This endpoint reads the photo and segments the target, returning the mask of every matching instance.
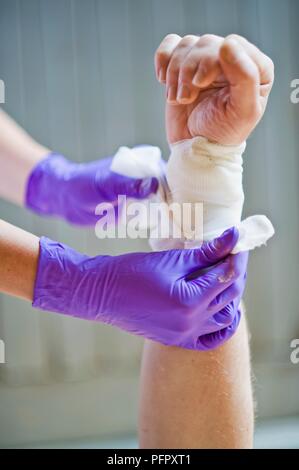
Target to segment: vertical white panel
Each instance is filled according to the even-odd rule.
[[[2,317],[1,324],[1,338],[5,340],[6,348],[6,365],[1,368],[3,379],[7,382],[16,384],[44,380],[44,359],[39,331],[40,326],[38,312],[34,312],[29,304],[16,299],[3,296],[1,300]],[[19,0],[11,2],[2,2],[2,11],[0,15],[1,72],[6,84],[6,103],[3,108],[12,114],[20,122],[25,124],[28,108],[34,109],[34,105],[27,101],[27,93],[26,68],[24,64],[24,52],[26,57],[27,36],[23,29],[21,9]],[[13,205],[2,203],[1,212],[1,217],[28,230],[32,230],[32,217],[20,209],[16,209]],[[32,2],[28,2],[29,9]]]
[[[154,60],[153,55],[163,38],[168,34],[175,33],[182,36],[186,33],[184,1],[182,0],[177,0],[173,2],[172,0],[166,0],[162,2],[158,0],[153,0],[152,5],[153,31],[153,50],[148,57],[148,60],[154,71]],[[166,140],[165,127],[165,86],[160,84],[154,75],[153,79],[154,83],[153,94],[155,97],[154,101],[155,105],[155,118],[156,132],[158,140],[158,144],[163,150],[165,159],[167,160],[169,155],[169,148]]]
[[[252,335],[252,341],[253,347],[258,348],[258,357],[271,356],[273,352],[273,344],[274,324],[272,320],[274,304],[272,293],[272,260],[271,251],[273,240],[271,240],[268,249],[260,249],[250,255],[248,282],[245,298],[249,325]],[[269,187],[268,156],[268,143],[265,137],[266,127],[272,112],[268,109],[262,121],[248,140],[244,160],[244,188],[245,194],[244,217],[257,213],[267,213],[272,220],[272,214],[270,210],[268,193]],[[238,16],[243,35],[267,53],[265,46],[261,41],[261,24],[257,0],[252,2],[238,3]],[[271,107],[272,96],[269,103]]]
[[[102,91],[104,100],[105,120],[107,131],[107,142],[109,154],[115,152],[120,145],[134,145],[139,136],[135,136],[135,127],[133,110],[134,106],[134,92],[132,78],[132,59],[131,54],[129,14],[128,1],[124,0],[120,2],[116,0],[112,0],[106,3],[97,3],[96,14],[98,33],[98,41],[100,66],[103,79],[103,89]]]
[[[272,57],[276,65],[276,73],[275,84],[270,102],[265,129],[264,138],[267,143],[265,158],[267,165],[269,211],[277,227],[277,235],[271,246],[272,265],[273,269],[272,278],[272,295],[274,306],[272,314],[272,320],[275,326],[274,338],[279,344],[282,355],[288,359],[289,347],[288,339],[298,332],[298,318],[297,283],[299,263],[298,238],[299,226],[298,201],[298,133],[294,127],[296,115],[296,106],[290,102],[290,83],[294,76],[294,68],[290,65],[299,58],[293,53],[290,33],[291,29],[290,5],[294,2],[286,2],[282,3],[276,0],[272,2],[267,0],[259,3],[260,31],[261,42],[266,50]],[[269,28],[269,11],[275,11],[275,15],[271,15],[271,32]]]
[[[5,364],[1,366],[0,371],[2,380],[7,384],[18,386],[24,384],[34,384],[42,382],[46,379],[47,375],[46,362],[43,349],[42,340],[40,333],[39,317],[37,311],[33,311],[29,303],[5,296],[1,299],[2,316],[0,338],[5,341],[6,357]]]
[[[226,36],[232,33],[240,33],[237,10],[238,6],[241,2],[238,0],[206,0],[206,17],[208,32],[222,36]]]

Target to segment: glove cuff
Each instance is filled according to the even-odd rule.
[[[62,313],[68,315],[77,316],[81,313],[78,308],[78,295],[84,296],[84,292],[79,292],[83,270],[78,268],[88,257],[77,252],[68,246],[45,237],[40,237],[40,248],[37,272],[35,282],[32,306],[39,309]]]

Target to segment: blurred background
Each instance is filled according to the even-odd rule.
[[[243,35],[263,49],[276,64],[276,81],[264,119],[248,142],[245,163],[245,184],[246,202],[244,214],[266,213],[278,231],[269,246],[256,251],[251,257],[246,302],[250,327],[257,414],[256,447],[299,447],[299,365],[290,363],[291,341],[299,337],[298,286],[299,251],[297,246],[299,227],[298,199],[299,143],[298,128],[299,106],[290,102],[291,80],[299,78],[298,29],[299,1],[293,0],[0,0],[0,77],[5,83],[6,102],[2,107],[40,142],[78,162],[91,160],[113,154],[119,146],[146,143],[161,146],[165,160],[169,157],[164,130],[164,92],[154,77],[153,56],[156,48],[166,33],[191,34],[213,33],[224,36],[233,32]],[[110,327],[38,312],[25,302],[2,295],[0,299],[0,337],[6,344],[6,365],[0,364],[0,446],[88,447],[135,446],[139,367],[142,341]],[[72,228],[61,222],[39,218],[4,201],[0,201],[1,218],[37,234],[57,239],[91,255],[102,253],[114,254],[134,250],[149,250],[145,241],[98,240],[93,231]]]

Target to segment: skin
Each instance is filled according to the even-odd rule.
[[[0,109],[0,161],[1,175],[0,196],[23,207],[25,196],[25,192],[28,178],[33,168],[50,150],[38,143],[8,115]],[[39,238],[31,234],[0,219],[0,291],[29,301],[33,300],[33,291],[39,253]]]
[[[38,143],[30,136],[12,119],[0,108],[0,162],[1,174],[0,197],[4,198],[21,206],[24,204],[25,192],[28,177],[35,165],[51,151]]]
[[[142,448],[251,448],[253,444],[253,430],[254,416],[250,374],[250,363],[247,328],[244,316],[237,333],[221,347],[209,352],[193,351],[163,346],[153,342],[145,342],[142,365],[139,416],[139,441]],[[177,35],[167,35],[158,48],[155,57],[156,75],[161,84],[166,84],[166,130],[169,144],[199,136],[203,136],[214,142],[226,145],[238,145],[248,137],[263,116],[274,78],[274,69],[272,61],[244,38],[234,35],[223,38],[211,35],[181,37]]]
[[[146,343],[142,373],[142,397],[140,411],[140,441],[142,447],[252,447],[253,414],[247,334],[244,319],[236,335],[222,347],[209,353],[188,351],[177,348],[169,348],[150,342]],[[170,35],[161,45],[156,56],[156,71],[161,82],[167,85],[166,125],[169,144],[198,135],[203,135],[211,140],[225,144],[238,144],[248,136],[262,116],[273,81],[273,64],[262,53],[239,37],[222,38],[206,37],[204,41],[195,36],[182,39],[175,35]],[[4,113],[0,110],[0,159],[2,182],[0,190],[0,196],[18,204],[23,205],[27,179],[33,167],[50,151],[36,142]],[[38,238],[1,221],[0,230],[0,278],[2,292],[32,301],[34,282],[38,259]]]
[[[157,50],[155,58],[156,73],[162,83],[166,83],[166,127],[169,144],[201,135],[212,141],[226,145],[237,145],[243,142],[250,134],[263,116],[274,79],[274,68],[272,60],[243,38],[234,34],[224,39],[213,35],[206,35],[201,37],[187,36],[182,39],[176,35],[168,35],[162,42]],[[190,94],[188,98],[182,96],[188,94],[188,89]]]
[[[189,351],[173,347],[168,347],[149,341],[145,344],[142,363],[139,423],[139,433],[140,447],[146,448],[251,448],[253,444],[253,404],[250,377],[250,365],[247,329],[244,316],[238,330],[231,340],[215,350],[205,352]]]
[[[34,235],[12,225],[0,219],[0,287],[1,292],[27,300],[32,302],[33,296],[33,292],[39,253],[39,238]]]
[[[243,263],[238,263],[233,255],[228,256],[234,245],[232,241],[235,237],[231,238],[231,243],[227,244],[226,252],[217,242],[213,245],[215,252],[220,255],[213,258],[212,245],[207,245],[201,251],[203,259],[201,263],[195,256],[192,269],[206,266],[217,262],[225,258],[226,270],[221,263],[214,270],[198,281],[181,282],[188,270],[178,271],[171,273],[178,278],[177,284],[166,275],[165,280],[165,286],[162,288],[160,298],[166,300],[177,303],[178,307],[194,316],[190,304],[191,297],[196,301],[196,294],[201,295],[202,299],[206,306],[205,310],[208,317],[218,312],[218,322],[222,322],[223,327],[228,326],[232,320],[233,305],[219,316],[220,312],[240,295],[243,288],[241,280],[244,276],[244,272],[247,260],[243,257]],[[0,220],[0,292],[32,301],[39,251],[39,239],[33,235]],[[49,150],[37,143],[3,112],[0,112],[0,143],[1,183],[2,195],[9,200],[23,203],[28,177],[33,167]],[[183,314],[178,326],[179,332],[183,336],[187,331],[196,338],[192,322]],[[152,280],[156,279],[154,275],[155,267],[152,263]],[[163,286],[163,280],[160,275],[160,281],[158,287]],[[228,272],[227,278],[223,280],[223,272]],[[230,275],[233,265],[235,278]],[[186,263],[181,262],[181,266],[186,268]],[[189,303],[184,304],[188,296]],[[157,253],[159,260],[162,253]],[[178,256],[174,254],[174,262]],[[159,314],[158,308],[154,313]],[[217,295],[217,302],[213,301]],[[145,255],[154,256],[154,253]],[[188,254],[184,252],[184,258]]]

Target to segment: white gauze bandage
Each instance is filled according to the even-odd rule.
[[[195,207],[195,203],[202,202],[203,230],[202,236],[203,240],[210,240],[218,236],[226,229],[233,226],[237,226],[239,230],[239,240],[233,251],[235,253],[252,249],[265,243],[274,233],[273,226],[266,216],[260,215],[252,216],[241,222],[241,218],[244,200],[242,180],[243,166],[243,160],[242,155],[246,147],[245,143],[238,146],[226,146],[209,142],[205,137],[198,137],[174,144],[171,149],[171,153],[166,172],[172,202],[177,202],[181,204],[189,202]],[[189,234],[185,234],[187,240]]]
[[[195,211],[200,203],[203,218],[202,239],[209,240],[218,236],[226,229],[235,225],[239,230],[239,240],[232,253],[249,250],[264,244],[274,233],[274,228],[266,216],[260,215],[252,216],[241,222],[241,217],[244,200],[242,181],[243,162],[242,155],[245,149],[245,143],[239,146],[224,146],[209,142],[206,138],[196,136],[196,138],[180,142],[172,146],[171,153],[166,169],[166,176],[169,191],[165,193],[160,155],[156,147],[121,148],[114,158],[111,169],[126,176],[139,177],[157,176],[161,182],[159,196],[160,201],[167,201],[168,204],[175,203],[181,204],[190,203],[191,211]],[[198,246],[199,240],[190,240],[190,233],[184,233],[184,227],[181,227],[182,236],[179,240],[175,238],[163,239],[151,238],[150,243],[155,250]],[[190,220],[196,220],[194,212]],[[179,225],[180,221],[173,220]]]

